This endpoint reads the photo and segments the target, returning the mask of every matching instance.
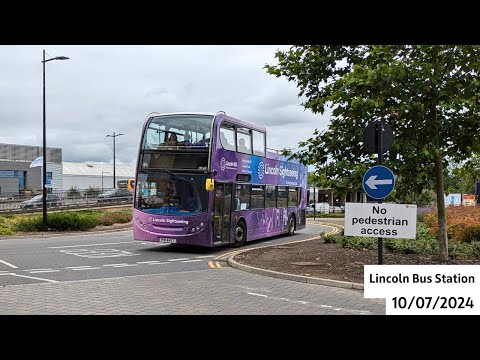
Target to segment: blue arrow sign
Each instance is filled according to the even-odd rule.
[[[388,168],[382,165],[378,165],[371,168],[365,173],[362,184],[364,190],[370,198],[378,199],[382,199],[386,197],[393,191],[395,184],[394,176],[392,171]]]

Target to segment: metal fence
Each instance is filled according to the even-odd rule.
[[[131,197],[124,197],[112,198],[107,201],[103,199],[99,201],[98,196],[103,192],[90,189],[86,189],[84,190],[63,190],[53,191],[48,194],[53,194],[58,196],[60,201],[47,204],[48,209],[63,209],[88,207],[99,206],[101,207],[115,205],[127,205],[133,202],[132,201]],[[37,192],[37,193],[10,194],[0,193],[0,212],[27,212],[42,211],[43,207],[42,203],[26,208],[22,208],[21,205],[24,201],[30,200],[34,197],[42,194]],[[111,189],[104,189],[105,192]]]

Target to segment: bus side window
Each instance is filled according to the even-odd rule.
[[[235,135],[234,130],[232,125],[227,124],[223,123],[221,126],[220,131],[220,140],[222,147],[226,150],[236,151],[235,150]]]
[[[237,151],[243,153],[248,154],[252,154],[252,147],[251,145],[252,141],[251,130],[250,130],[246,128],[237,128]]]
[[[265,147],[266,149],[265,142],[265,133],[257,132],[259,131],[252,130],[253,138],[253,153],[254,155],[265,156]]]

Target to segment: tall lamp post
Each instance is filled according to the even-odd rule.
[[[43,167],[42,171],[43,175],[43,200],[42,198],[43,206],[43,230],[46,231],[47,229],[47,204],[46,175],[46,107],[45,84],[45,63],[50,61],[57,60],[68,60],[69,58],[64,56],[60,56],[52,58],[45,59],[45,50],[43,50],[43,62],[42,60],[43,66]]]
[[[117,188],[116,187],[115,176],[115,138],[122,135],[125,135],[121,133],[119,134],[115,134],[115,132],[113,132],[113,135],[106,135],[106,137],[113,137],[113,189]]]
[[[111,172],[106,172],[102,170],[102,194],[104,190],[103,181],[103,174],[105,173],[109,173]]]

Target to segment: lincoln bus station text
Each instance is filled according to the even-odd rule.
[[[409,276],[400,274],[396,275],[387,275],[387,276],[376,274],[368,274],[370,275],[369,279],[370,283],[425,283],[460,284],[464,284],[466,283],[471,284],[475,284],[475,277],[470,275],[471,276],[465,276],[460,274],[448,275],[438,273],[434,275],[420,275],[414,273]]]

